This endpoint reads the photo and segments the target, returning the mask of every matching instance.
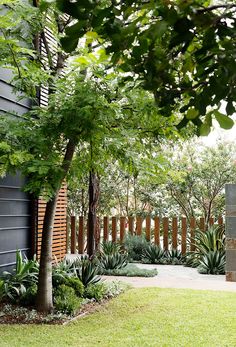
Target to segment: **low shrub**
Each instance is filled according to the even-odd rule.
[[[74,289],[70,287],[63,284],[59,286],[55,292],[54,297],[54,302],[56,311],[72,315],[76,313],[81,306],[82,302],[82,299],[77,297]]]
[[[66,277],[65,280],[65,285],[74,289],[75,293],[78,297],[82,297],[84,293],[84,286],[80,279],[76,277]]]
[[[140,268],[134,264],[128,264],[127,266],[121,269],[106,270],[105,269],[103,273],[104,275],[113,276],[118,276],[137,277],[153,277],[157,275],[157,270],[155,269],[144,269]]]
[[[94,299],[99,302],[100,301],[106,296],[107,291],[105,286],[104,283],[97,283],[95,284],[91,284],[87,286],[84,293],[84,297],[90,299]]]
[[[26,289],[26,290],[21,296],[19,300],[20,304],[24,306],[31,306],[35,305],[37,293],[37,286],[38,285],[34,284],[33,285]]]
[[[144,238],[146,237],[135,235],[127,235],[125,239],[124,244],[126,251],[128,252],[128,256],[130,261],[141,261],[144,252],[148,247],[151,244]]]

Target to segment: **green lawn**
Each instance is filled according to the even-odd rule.
[[[87,347],[106,346],[120,346],[124,347],[147,346],[184,346],[188,347],[195,346],[213,347],[236,346],[236,293],[169,289],[145,288],[143,289],[131,289],[106,305],[98,312],[65,326],[15,326],[0,326],[0,347],[7,347],[36,347],[40,346],[49,347],[82,346]]]

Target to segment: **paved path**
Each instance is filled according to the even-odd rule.
[[[236,292],[236,282],[225,282],[225,275],[203,275],[198,273],[196,269],[191,268],[178,265],[155,265],[137,264],[141,268],[151,269],[156,268],[158,272],[157,276],[150,278],[131,277],[127,277],[103,276],[103,278],[109,281],[116,279],[129,283],[135,287],[150,287],[173,288],[185,288],[201,290],[208,290],[231,291]]]

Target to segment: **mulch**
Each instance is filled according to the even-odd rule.
[[[15,305],[10,304],[0,303],[0,324],[36,324],[65,325],[84,317],[92,313],[99,311],[110,299],[106,299],[99,302],[94,301],[83,304],[81,308],[77,314],[70,316],[63,314],[59,315],[57,314],[53,314],[49,315],[44,313],[37,312],[33,307],[26,308],[21,306]],[[7,304],[7,310],[5,309]]]

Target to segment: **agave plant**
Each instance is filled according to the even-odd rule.
[[[155,264],[159,264],[163,262],[162,261],[164,256],[164,251],[158,246],[154,244],[149,244],[146,249],[143,250],[142,257],[142,262],[147,263]]]
[[[79,259],[77,259],[74,263],[74,270],[77,276],[81,281],[83,283],[84,287],[86,287],[90,284],[94,284],[100,281],[101,279],[99,275],[98,277],[99,270],[98,265],[94,262],[96,261],[91,260],[86,256],[84,256]]]
[[[216,251],[210,251],[204,255],[199,259],[199,262],[198,271],[203,274],[224,274],[225,272],[225,266],[226,262],[225,253],[218,250],[214,250]]]
[[[111,255],[113,254],[121,251],[121,245],[118,243],[117,243],[110,241],[104,241],[101,246],[101,253],[107,255]]]
[[[163,256],[162,262],[166,264],[180,265],[184,263],[185,259],[185,258],[182,254],[180,250],[176,249],[172,249],[171,251],[167,250],[168,251],[164,251],[164,255]]]
[[[225,234],[223,229],[217,226],[211,226],[207,231],[203,232],[204,231],[197,230],[195,234],[195,240],[194,244],[196,251],[203,254],[210,251],[216,251],[214,250],[223,251],[225,250]]]
[[[195,234],[195,241],[192,241],[192,243],[195,247],[195,251],[188,253],[186,259],[186,266],[198,267],[199,272],[204,273],[224,273],[225,263],[225,237],[224,230],[217,226],[211,226],[208,230],[204,232],[197,230]],[[217,269],[218,265],[220,268],[219,272]],[[215,268],[214,263],[218,264]]]
[[[53,286],[56,287],[61,284],[65,283],[67,277],[70,277],[76,274],[75,273],[73,262],[71,260],[65,259],[62,261],[58,262],[56,258],[56,263],[53,265],[52,270],[52,276]]]
[[[2,295],[7,297],[13,301],[17,301],[26,291],[30,287],[38,282],[39,265],[36,259],[30,260],[25,256],[24,259],[20,250],[16,251],[16,266],[12,273],[5,271],[3,272],[2,279],[3,283],[1,285],[1,289]]]
[[[107,270],[120,269],[125,267],[128,263],[128,257],[127,253],[123,253],[115,252],[111,254],[102,254],[99,260],[100,262],[100,266],[101,270]]]

